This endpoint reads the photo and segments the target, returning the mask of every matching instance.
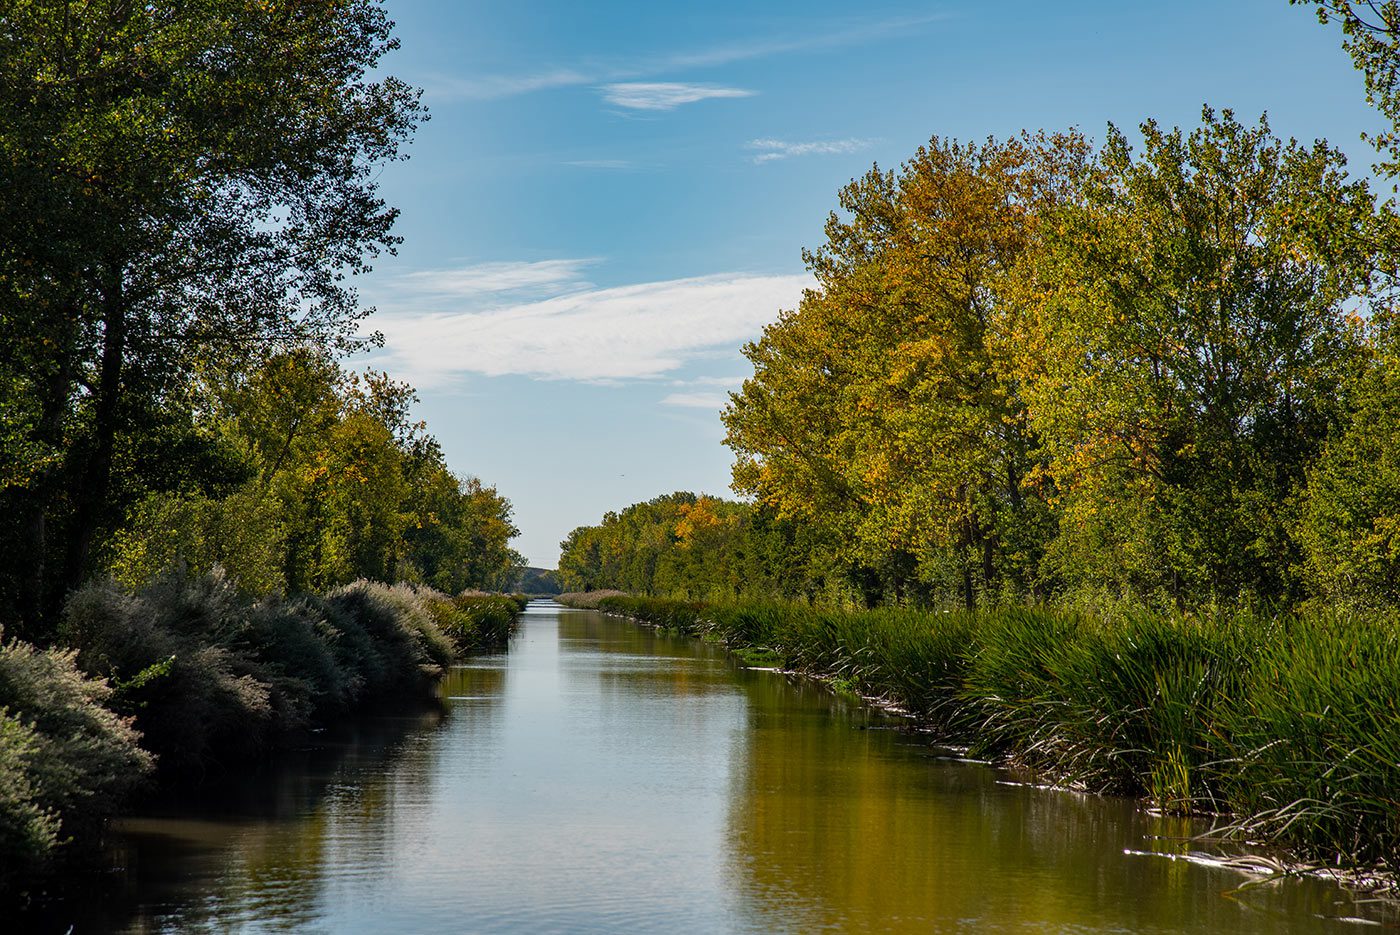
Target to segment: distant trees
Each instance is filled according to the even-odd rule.
[[[795,550],[785,537],[793,532],[790,525],[775,521],[769,512],[746,504],[688,492],[675,492],[605,515],[600,525],[575,528],[562,543],[558,577],[565,592],[613,588],[641,593],[697,600],[731,598],[740,595],[803,597],[822,585],[808,576],[809,550]],[[785,564],[793,555],[802,555],[800,567]]]

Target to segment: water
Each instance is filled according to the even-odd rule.
[[[1319,880],[1292,880],[1238,889],[1251,879],[1234,871],[1132,852],[1183,853],[1200,826],[1141,814],[1129,802],[1030,788],[992,767],[956,761],[859,705],[776,673],[739,670],[718,648],[581,611],[533,603],[509,652],[454,669],[443,684],[444,712],[372,720],[287,757],[267,775],[122,821],[114,836],[112,861],[122,867],[58,910],[50,924],[85,932],[666,932],[1354,932],[1369,924],[1395,925],[1395,912]]]

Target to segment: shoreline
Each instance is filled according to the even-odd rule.
[[[717,643],[743,668],[821,684],[835,693],[854,696],[867,706],[902,722],[899,730],[927,738],[930,745],[959,755],[951,758],[1026,775],[1030,781],[1010,783],[1048,791],[1121,798],[1132,801],[1141,812],[1156,815],[1183,814],[1154,805],[1150,795],[1100,790],[1027,760],[1023,751],[1009,749],[977,756],[978,739],[949,732],[934,719],[925,718],[890,696],[860,691],[838,674],[813,668],[751,664],[744,654],[753,650],[773,652],[772,647],[735,641],[716,621],[704,619],[707,608],[688,602],[614,595],[604,599],[602,606],[575,608],[589,609],[649,628]],[[1204,821],[1231,820],[1190,838],[1189,842],[1215,842],[1250,851],[1235,857],[1193,850],[1180,854],[1125,849],[1125,855],[1184,861],[1229,870],[1247,877],[1238,890],[1294,878],[1321,878],[1357,893],[1392,902],[1400,902],[1400,876],[1384,862],[1341,864],[1307,858],[1286,840],[1249,836],[1250,817],[1233,811],[1195,808],[1186,813]],[[663,618],[682,609],[695,614],[692,626],[678,625]],[[639,600],[657,605],[650,616],[624,609],[625,604]]]

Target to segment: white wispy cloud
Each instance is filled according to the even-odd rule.
[[[723,409],[728,403],[728,395],[721,393],[675,393],[669,394],[661,400],[662,404],[676,407],[715,410]]]
[[[637,164],[631,160],[619,159],[583,159],[566,161],[565,165],[577,168],[611,170],[624,170],[636,168]]]
[[[808,155],[837,154],[847,154],[864,150],[875,144],[878,140],[854,138],[832,140],[796,142],[777,139],[757,139],[750,141],[747,145],[749,149],[758,151],[753,158],[755,164]]]
[[[934,22],[951,18],[947,12],[912,16],[896,17],[873,21],[846,21],[828,22],[819,30],[801,35],[773,36],[729,42],[704,49],[669,54],[657,60],[656,65],[661,70],[691,67],[710,67],[779,55],[851,46],[909,33]]]
[[[686,380],[674,380],[671,385],[681,387],[702,386],[707,387],[738,388],[747,377],[742,375],[724,377],[704,376]]]
[[[778,55],[857,45],[912,33],[931,23],[950,18],[946,12],[925,15],[897,17],[873,21],[845,20],[829,21],[816,30],[796,35],[777,35],[736,40],[703,48],[641,56],[631,61],[541,69],[533,72],[462,77],[431,75],[422,80],[429,98],[468,100],[495,100],[543,90],[623,82],[690,68],[707,68]]]
[[[515,75],[486,75],[466,77],[432,74],[423,79],[424,91],[428,98],[468,100],[495,100],[539,91],[592,84],[598,80],[598,74],[592,70],[550,69],[538,72]]]
[[[467,373],[497,376],[513,374],[545,379],[607,381],[660,378],[691,361],[754,338],[781,308],[792,308],[812,281],[808,275],[763,275],[731,273],[604,288],[576,288],[577,280],[561,282],[559,288],[575,290],[541,299],[514,300],[509,296],[444,292],[419,298],[401,296],[377,303],[381,311],[372,324],[385,334],[386,367],[423,388],[448,384]],[[432,274],[436,281],[455,283],[470,281],[445,271]],[[503,280],[480,277],[494,287]]]
[[[586,288],[589,284],[582,281],[582,270],[598,261],[585,258],[522,262],[491,262],[450,269],[413,272],[400,277],[397,284],[408,292],[424,296],[448,296],[477,297],[492,293],[558,291],[561,287]]]
[[[609,104],[630,109],[656,111],[668,111],[682,105],[709,99],[742,98],[753,96],[756,92],[746,89],[703,84],[663,82],[629,82],[609,84],[599,88],[604,100]]]

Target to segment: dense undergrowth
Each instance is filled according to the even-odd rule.
[[[43,650],[15,639],[0,645],[0,893],[31,878],[111,815],[141,785],[228,767],[275,747],[279,738],[373,704],[426,695],[443,667],[459,654],[504,645],[526,598],[468,591],[454,597],[426,587],[358,581],[322,595],[253,599],[217,571],[200,577],[170,572],[134,594],[109,583],[86,586],[69,600],[60,629],[63,648]]]
[[[1007,758],[1087,790],[1141,796],[1167,811],[1228,814],[1240,836],[1289,845],[1305,858],[1356,867],[1400,864],[1400,703],[1400,633],[1391,619],[1334,612],[1288,615],[1243,612],[1172,616],[1143,613],[1094,614],[1081,611],[1025,607],[956,614],[899,609],[851,611],[778,604],[708,605],[642,597],[607,596],[599,608],[695,635],[713,635],[735,650],[766,650],[784,667],[834,679],[903,709],[949,740],[968,743],[976,754]]]

